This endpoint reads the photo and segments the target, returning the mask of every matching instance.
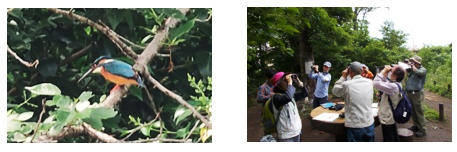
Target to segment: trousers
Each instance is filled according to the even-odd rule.
[[[425,121],[425,117],[423,109],[424,97],[424,93],[423,91],[419,91],[414,93],[410,92],[407,92],[407,95],[411,102],[412,106],[412,114],[411,116],[415,127],[416,126],[417,126],[420,132],[426,133]]]

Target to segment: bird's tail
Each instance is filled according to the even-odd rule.
[[[139,75],[137,78],[137,80],[139,87],[143,87],[144,89],[145,86],[143,81]]]

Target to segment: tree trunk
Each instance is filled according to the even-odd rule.
[[[309,98],[314,98],[314,93],[316,85],[316,81],[313,79],[311,79],[307,76],[305,76],[308,71],[306,71],[306,62],[314,62],[314,59],[312,47],[309,41],[311,31],[309,28],[305,27],[305,29],[300,33],[299,42],[299,46],[298,55],[300,58],[299,62],[300,70],[300,75],[303,77],[302,80],[305,80],[306,85],[308,86],[309,94]]]

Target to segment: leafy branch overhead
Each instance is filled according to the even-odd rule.
[[[212,133],[211,112],[211,28],[212,14],[211,9],[190,9],[186,8],[172,9],[114,9],[110,8],[98,9],[58,9],[54,8],[44,9],[16,9],[8,9],[8,50],[9,54],[8,59],[8,105],[7,122],[8,142],[211,142]],[[145,82],[146,88],[126,85],[116,90],[109,92],[114,85],[100,76],[92,75],[80,83],[76,82],[90,67],[95,59],[103,55],[131,64]]]

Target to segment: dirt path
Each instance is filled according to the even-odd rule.
[[[420,142],[452,142],[452,100],[438,95],[430,92],[425,92],[425,103],[437,111],[439,110],[439,104],[442,103],[444,107],[445,122],[435,121],[427,121],[426,125],[427,127],[427,135],[423,137],[414,137],[413,141]],[[260,125],[260,112],[262,108],[260,104],[255,103],[254,105],[247,108],[247,142],[258,142],[263,135],[263,131]],[[335,137],[331,134],[325,133],[321,134],[318,130],[311,128],[311,122],[310,117],[302,117],[302,136],[301,141],[310,142],[333,142]],[[375,141],[380,142],[382,141],[382,131],[380,126],[375,128]],[[403,124],[398,124],[398,128],[408,128],[413,124],[411,119],[409,123]]]

